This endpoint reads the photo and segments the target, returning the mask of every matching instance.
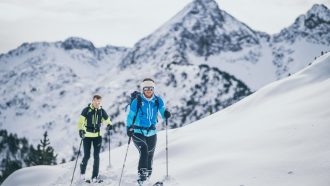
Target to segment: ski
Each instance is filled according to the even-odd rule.
[[[163,182],[159,181],[151,185],[154,186],[163,186],[164,185]],[[136,181],[138,182],[138,186],[143,186],[146,181]],[[147,185],[149,185],[148,183]]]
[[[101,180],[97,180],[97,182],[93,182],[89,179],[85,180],[86,183],[102,183],[104,181],[100,179]]]
[[[137,179],[138,186],[143,186],[144,181],[138,180]]]
[[[163,186],[163,182],[159,181],[154,184],[152,185],[155,186]]]

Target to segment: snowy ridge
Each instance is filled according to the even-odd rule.
[[[138,42],[121,65],[123,67],[132,64],[158,63],[163,64],[189,64],[189,60],[186,57],[187,53],[192,52],[197,55],[207,58],[208,56],[228,51],[238,51],[245,47],[252,45],[258,44],[260,39],[264,37],[270,37],[265,34],[254,31],[244,24],[234,18],[225,12],[219,9],[215,1],[211,1],[196,0],[189,4],[180,12],[176,16],[166,23],[160,28],[150,35]]]
[[[280,185],[301,186],[317,185],[322,186],[327,186],[330,180],[328,175],[329,171],[330,152],[328,148],[330,141],[328,137],[330,115],[328,93],[330,89],[330,53],[320,57],[308,67],[294,75],[268,85],[237,103],[219,112],[184,127],[169,131],[169,172],[171,179],[165,182],[166,185],[216,185],[220,182],[225,185],[263,185],[276,186]],[[40,166],[18,170],[4,181],[3,186],[12,185],[68,185],[74,164],[73,162],[56,166]],[[102,154],[101,176],[105,181],[98,185],[117,185],[126,147],[120,147],[112,151],[112,165],[110,170],[107,166],[107,153]],[[165,132],[159,133],[153,168],[152,183],[163,178],[166,173],[165,164]],[[135,148],[131,146],[122,185],[127,186],[135,183],[138,152]],[[88,174],[91,174],[91,163],[88,167]],[[43,179],[37,179],[40,175]],[[75,185],[81,185],[75,181]]]
[[[292,43],[297,40],[304,39],[310,42],[314,43],[318,43],[326,45],[330,45],[330,33],[329,35],[330,27],[330,12],[328,8],[324,5],[315,4],[308,12],[304,15],[299,16],[292,25],[287,28],[283,29],[280,33],[274,36],[274,42],[286,41],[288,43]]]

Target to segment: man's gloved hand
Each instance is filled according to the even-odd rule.
[[[108,126],[107,124],[106,130],[109,131],[113,129],[113,126],[109,124]]]
[[[132,137],[134,133],[134,131],[133,127],[128,127],[127,130],[127,135],[130,137]]]
[[[79,135],[82,139],[83,138],[85,137],[85,133],[87,133],[83,130],[79,130]]]
[[[171,117],[171,113],[167,110],[165,110],[164,115],[165,118],[167,119]]]

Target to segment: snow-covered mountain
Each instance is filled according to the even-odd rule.
[[[225,52],[222,50],[215,52],[210,52],[211,55],[202,55],[186,50],[186,54],[185,59],[191,63],[196,64],[201,63],[205,63],[213,67],[216,67],[230,74],[243,81],[251,90],[256,90],[269,83],[287,76],[294,73],[308,65],[315,57],[320,55],[321,51],[329,51],[330,25],[330,10],[323,5],[315,4],[306,14],[301,16],[290,26],[282,30],[279,34],[269,35],[255,31],[250,29],[250,35],[246,37],[255,42],[248,42],[243,45],[245,47],[237,47],[241,50],[228,50]],[[236,38],[231,35],[234,29],[234,35],[244,28],[244,25],[222,11],[222,13],[225,21],[221,22],[224,28],[233,28],[223,31],[231,38]],[[212,23],[204,28],[211,27],[217,23]],[[212,45],[206,45],[206,48],[212,48]],[[206,28],[202,33],[209,33]],[[313,23],[313,27],[309,26]],[[251,34],[251,32],[256,34]]]
[[[330,13],[328,8],[324,5],[315,4],[308,12],[304,15],[299,16],[292,25],[287,28],[283,29],[280,33],[275,35],[273,38],[273,42],[277,43],[280,42],[294,43],[298,40],[306,40],[312,43],[330,45],[330,33],[329,35],[330,30],[329,26],[330,22]]]
[[[328,186],[330,182],[329,174],[330,170],[329,132],[330,128],[330,111],[329,107],[330,101],[328,93],[330,89],[330,52],[320,57],[309,66],[301,71],[291,76],[267,85],[239,102],[219,112],[181,128],[169,130],[168,134],[169,148],[169,172],[170,180],[165,181],[165,185],[187,185],[191,186],[210,185],[253,185],[260,186],[264,185],[275,186],[281,185],[296,186]],[[58,186],[70,184],[74,161],[66,164],[55,166],[40,166],[25,168],[15,172],[4,181],[3,186],[16,185],[51,185]],[[97,185],[118,185],[119,178],[126,149],[126,145],[112,150],[112,167],[108,169],[108,155],[105,151],[101,156],[102,163],[100,173],[105,182]],[[150,182],[153,183],[164,178],[166,171],[165,149],[166,139],[165,131],[159,133],[153,166],[153,172]],[[137,173],[138,151],[132,144],[129,149],[122,185],[125,186],[134,185]],[[74,185],[82,185],[78,180],[78,172],[75,177]],[[90,175],[92,167],[90,163],[86,174]]]
[[[154,32],[137,43],[134,47],[128,54],[121,65],[124,68],[130,65],[138,64],[142,65],[151,65],[156,64],[161,67],[165,66],[169,68],[173,66],[180,65],[199,64],[204,63],[212,67],[216,67],[230,74],[243,81],[251,90],[256,90],[269,83],[294,73],[308,65],[313,60],[315,56],[319,56],[321,51],[326,51],[330,50],[329,45],[330,31],[330,10],[323,5],[315,4],[306,14],[301,16],[290,26],[282,30],[279,34],[271,35],[253,30],[246,25],[219,8],[215,1],[211,0],[195,0],[187,6],[170,20]]]
[[[142,64],[157,63],[160,65],[166,65],[177,64],[182,65],[191,63],[188,58],[187,54],[191,52],[196,55],[206,58],[206,59],[211,55],[228,52],[229,51],[236,52],[248,47],[256,45],[260,43],[262,39],[266,40],[270,37],[264,33],[256,32],[224,11],[220,10],[216,2],[212,0],[196,0],[189,4],[180,12],[156,31],[145,38],[138,42],[121,65],[124,67],[131,64]]]
[[[118,73],[111,70],[111,66],[117,66],[119,62],[128,49],[124,48],[109,46],[102,48],[95,48],[91,42],[78,38],[69,38],[63,42],[23,44],[18,48],[0,56],[0,63],[2,68],[0,70],[1,93],[0,112],[0,126],[11,132],[17,133],[21,137],[25,136],[34,143],[38,143],[41,138],[44,130],[49,131],[51,143],[60,154],[60,157],[68,157],[68,155],[73,153],[72,147],[75,142],[75,137],[76,119],[79,115],[82,108],[88,104],[93,93],[98,91],[99,87],[106,88],[108,84],[96,84],[107,75]],[[63,145],[63,139],[65,139],[65,143],[70,145]]]
[[[280,33],[273,36],[272,39],[272,43],[273,63],[276,67],[276,72],[278,78],[283,77],[293,73],[303,68],[313,60],[315,56],[319,56],[320,51],[330,51],[330,10],[325,6],[316,4],[304,15],[299,16],[292,25],[287,28],[283,29]],[[295,61],[300,61],[300,63],[296,63]],[[310,55],[313,54],[314,56]]]
[[[108,46],[101,48],[97,48],[89,41],[78,38],[70,38],[66,40],[52,43],[26,43],[6,54],[0,55],[0,80],[1,84],[0,121],[0,126],[20,136],[25,136],[34,143],[38,142],[44,131],[48,131],[50,141],[61,159],[71,157],[73,148],[78,142],[76,123],[81,111],[90,101],[93,94],[101,94],[103,98],[103,107],[107,110],[116,126],[112,142],[114,146],[120,145],[125,139],[123,134],[125,117],[124,109],[127,104],[129,94],[136,89],[144,77],[153,77],[157,82],[156,92],[163,97],[173,114],[170,123],[172,127],[186,125],[224,108],[247,96],[264,85],[293,73],[306,66],[322,51],[329,50],[329,42],[324,42],[324,38],[329,38],[329,9],[322,5],[316,5],[304,16],[300,19],[312,17],[316,20],[324,20],[313,28],[297,29],[303,33],[299,38],[292,41],[285,36],[293,31],[285,31],[273,36],[253,30],[246,25],[219,8],[213,0],[195,0],[153,33],[137,42],[133,48],[127,48]],[[297,27],[289,27],[283,30],[293,30]],[[316,33],[322,36],[310,39]]]

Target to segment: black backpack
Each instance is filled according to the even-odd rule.
[[[137,91],[133,91],[135,92],[132,92],[130,96],[130,100],[129,104],[125,107],[125,111],[127,111],[127,107],[131,105],[134,99],[137,99],[137,107],[136,114],[137,112],[142,105],[142,99],[141,95],[142,96],[141,92]],[[159,109],[159,105],[158,96],[154,95],[156,99],[155,102],[157,109]]]
[[[133,100],[136,99],[137,99],[137,106],[136,110],[135,114],[136,113],[133,119],[133,125],[135,121],[137,116],[138,110],[141,108],[142,104],[142,97],[141,92],[137,91],[133,91],[135,92],[131,93],[130,98],[130,103],[126,106],[125,110],[127,110],[127,107],[132,104]],[[154,95],[156,99],[155,102],[157,109],[157,110],[159,109],[159,105],[158,96]]]
[[[129,106],[130,106],[135,98],[136,98],[138,103],[137,106],[137,112],[138,110],[142,104],[142,102],[141,93],[137,91],[135,91],[130,94],[129,102],[126,106],[125,108],[125,112],[127,112],[128,105]]]

